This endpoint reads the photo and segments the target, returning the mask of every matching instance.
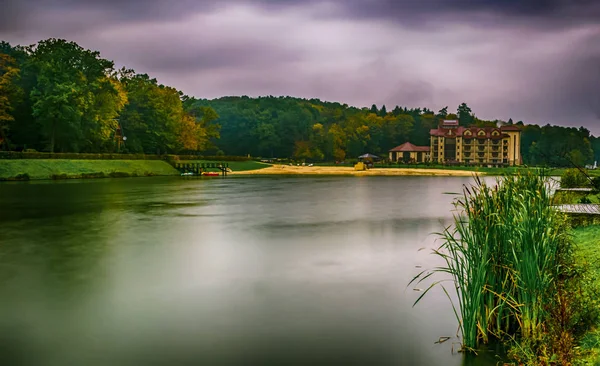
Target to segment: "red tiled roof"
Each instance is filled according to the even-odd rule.
[[[430,136],[447,137],[451,137],[462,136],[466,138],[476,138],[495,139],[499,139],[509,136],[503,131],[521,131],[517,126],[503,126],[499,128],[497,127],[478,127],[474,126],[467,128],[461,126],[455,129],[444,128],[442,127],[435,129],[430,129]],[[492,131],[497,130],[500,134],[496,136],[492,136]],[[481,136],[477,136],[479,131],[484,131],[485,135]],[[468,130],[471,134],[470,136],[466,136],[465,134]]]
[[[502,126],[499,128],[503,131],[519,131],[521,130],[519,126],[513,125],[504,125],[506,126]]]
[[[409,142],[407,142],[394,148],[388,151],[393,152],[429,152],[431,147],[427,146],[417,146]]]
[[[442,123],[443,125],[452,126],[458,126],[459,122],[458,120],[443,120]]]
[[[456,129],[452,128],[453,129],[439,128],[430,130],[430,135],[443,137],[446,136],[453,136],[451,137],[461,136],[466,129],[466,128],[460,126]]]

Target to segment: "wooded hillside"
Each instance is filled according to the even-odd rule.
[[[176,153],[193,153],[237,155],[271,158],[290,158],[313,161],[339,161],[369,152],[386,156],[388,150],[407,141],[417,145],[429,145],[429,130],[436,127],[440,119],[458,119],[461,125],[493,125],[504,123],[520,125],[523,132],[521,149],[525,164],[565,166],[571,161],[582,166],[600,158],[600,139],[592,136],[586,128],[571,128],[547,125],[542,127],[521,121],[486,121],[478,118],[465,102],[454,111],[446,107],[436,112],[428,108],[386,107],[357,108],[344,104],[289,97],[227,97],[211,100],[189,97],[172,87],[162,85],[146,74],[138,74],[129,69],[116,70],[112,61],[101,58],[99,52],[84,49],[72,41],[49,39],[30,46],[14,46],[0,41],[0,150],[31,150],[57,152],[120,152],[153,154]]]

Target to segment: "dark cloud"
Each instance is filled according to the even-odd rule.
[[[115,53],[120,53],[124,55],[120,61],[129,64],[136,65],[144,70],[155,70],[166,73],[184,74],[199,71],[213,72],[221,70],[229,70],[233,68],[256,69],[266,68],[270,65],[300,60],[303,56],[300,52],[288,49],[276,47],[271,44],[259,40],[248,42],[235,42],[220,44],[212,44],[199,42],[194,44],[183,45],[179,43],[158,42],[152,39],[152,42],[146,42],[142,45],[138,44],[134,47],[127,47],[126,43],[115,48]]]
[[[525,18],[533,20],[574,18],[579,21],[593,18],[598,19],[600,15],[600,6],[596,0],[451,0],[425,0],[413,1],[381,0],[377,1],[345,0],[346,7],[354,16],[382,16],[403,18],[414,15],[421,15],[421,17],[429,17],[444,13],[450,13],[463,19],[471,17],[475,14],[491,14],[501,18],[509,17],[520,18]]]
[[[13,43],[32,43],[44,38],[57,37],[76,41],[83,47],[100,50],[103,56],[140,72],[148,73],[162,82],[199,97],[218,97],[224,95],[290,95],[328,99],[359,106],[382,105],[425,106],[436,110],[448,105],[453,111],[460,102],[467,102],[481,119],[514,119],[543,124],[586,125],[599,135],[600,101],[596,90],[600,80],[600,0],[594,0],[309,0],[233,0],[209,1],[187,0],[172,1],[162,0],[4,0],[0,14],[0,38]]]
[[[593,129],[595,133],[600,135],[600,95],[598,91],[600,84],[600,52],[594,52],[574,61],[571,65],[567,65],[565,72],[560,74],[561,76],[556,86],[558,90],[559,97],[557,102],[554,106],[564,112],[572,112],[572,114],[563,116],[562,124],[573,125],[581,125],[583,121],[572,120],[572,116],[576,116],[582,114],[587,115],[587,121],[584,120],[589,127]]]
[[[335,5],[338,11],[330,13],[330,16],[345,17],[356,19],[384,19],[408,24],[412,26],[443,27],[445,23],[454,21],[471,22],[498,26],[520,21],[533,26],[561,26],[600,21],[600,1],[594,0],[411,0],[331,0],[327,1],[309,0],[182,0],[175,1],[161,0],[16,0],[6,0],[0,18],[0,30],[18,30],[30,24],[37,14],[51,12],[73,12],[100,13],[112,21],[148,21],[160,19],[180,19],[191,13],[212,11],[229,5],[238,4],[256,5],[268,10],[280,10],[311,5],[329,3]]]
[[[18,0],[6,0],[1,4],[2,10],[0,13],[0,32],[8,32],[12,31],[21,27],[21,23],[24,19],[24,14],[26,13],[23,8],[23,3]]]

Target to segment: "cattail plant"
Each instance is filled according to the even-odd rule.
[[[497,338],[507,335],[515,335],[535,339],[539,337],[546,314],[545,297],[550,293],[555,282],[558,264],[557,251],[564,234],[559,215],[551,208],[546,175],[539,173],[498,178],[492,187],[476,176],[474,185],[464,188],[462,196],[455,201],[454,225],[446,228],[440,235],[443,244],[432,252],[443,259],[443,266],[419,273],[410,283],[420,283],[435,275],[447,275],[432,283],[415,302],[416,305],[435,285],[441,285],[451,302],[462,336],[464,349],[475,349],[480,343],[487,343],[491,336]],[[455,304],[444,284],[448,281],[452,281],[459,302]]]

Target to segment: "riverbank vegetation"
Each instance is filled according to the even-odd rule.
[[[516,124],[522,128],[522,155],[525,164],[566,167],[572,162],[579,165],[590,164],[600,159],[600,141],[585,128],[534,125],[521,121],[479,119],[466,103],[459,105],[454,113],[446,106],[436,112],[432,109],[396,106],[388,111],[387,106],[355,107],[340,103],[290,97],[226,97],[209,100],[187,96],[173,87],[162,85],[148,75],[124,68],[116,70],[113,61],[101,58],[99,52],[85,49],[73,42],[49,38],[30,46],[15,46],[0,41],[0,150],[30,150],[60,152],[119,152],[157,154],[206,151],[206,155],[228,155],[291,158],[303,161],[344,161],[368,152],[386,157],[388,150],[407,141],[417,145],[429,145],[429,130],[437,126],[441,119],[458,119],[461,126],[478,125]]]
[[[600,204],[600,177],[597,170],[593,170],[589,171],[584,169],[575,168],[565,170],[561,176],[560,185],[562,189],[557,191],[553,198],[553,204]]]
[[[501,340],[511,346],[509,356],[519,364],[544,365],[552,364],[563,365],[571,364],[577,356],[577,345],[588,330],[598,322],[599,311],[595,286],[588,281],[589,271],[575,259],[575,245],[565,218],[552,208],[547,178],[544,174],[526,174],[499,178],[496,185],[491,186],[478,179],[472,187],[466,187],[463,194],[456,202],[455,223],[441,234],[444,243],[432,252],[441,258],[444,264],[436,269],[422,271],[411,283],[425,281],[441,275],[417,300],[417,304],[435,285],[441,285],[451,300],[455,288],[457,302],[451,302],[459,323],[464,349],[475,351],[492,340]]]

